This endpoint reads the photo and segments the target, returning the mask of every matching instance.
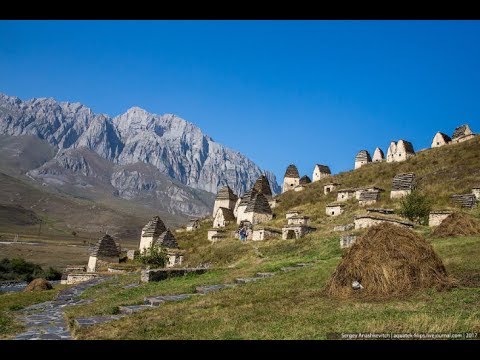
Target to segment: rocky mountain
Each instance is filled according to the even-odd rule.
[[[264,172],[253,162],[241,154],[215,142],[194,125],[173,114],[155,115],[137,107],[130,108],[126,113],[113,118],[103,114],[96,114],[90,109],[78,103],[58,102],[50,98],[42,98],[23,101],[18,98],[0,94],[0,134],[13,136],[32,135],[43,140],[53,148],[54,157],[27,173],[30,177],[70,193],[110,193],[121,198],[141,202],[155,208],[159,206],[175,213],[179,212],[188,215],[204,215],[210,212],[214,196],[218,188],[227,184],[238,194],[242,194],[251,187],[263,172],[269,180],[274,193],[278,193],[280,189],[273,174],[269,172]]]

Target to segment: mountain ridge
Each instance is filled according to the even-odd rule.
[[[261,174],[265,174],[270,182],[273,193],[279,193],[280,189],[273,174],[267,171],[263,171],[252,161],[240,153],[214,141],[211,137],[203,133],[200,128],[176,115],[168,113],[161,115],[151,113],[137,106],[132,106],[124,113],[114,117],[104,114],[96,114],[88,107],[78,102],[59,102],[52,98],[36,98],[25,100],[0,93],[0,134],[13,136],[32,135],[46,141],[55,148],[55,156],[44,164],[27,172],[31,177],[43,181],[48,180],[52,186],[62,186],[66,177],[79,176],[93,187],[94,175],[85,173],[90,167],[89,161],[98,162],[93,155],[84,156],[82,149],[87,149],[111,163],[112,167],[124,166],[139,163],[150,165],[166,177],[154,176],[156,184],[150,187],[154,188],[162,182],[169,189],[166,193],[182,193],[186,202],[197,197],[187,189],[190,188],[215,194],[220,187],[228,184],[237,194],[242,194],[251,187]],[[149,175],[138,172],[133,177],[124,173],[110,174],[110,181],[102,180],[114,189],[110,192],[121,197],[128,193],[131,198],[143,191],[140,197],[145,198],[146,189],[141,187],[142,178],[148,177],[152,180],[152,168],[143,168]],[[193,216],[201,216],[209,213],[214,196],[202,196],[206,202],[201,201],[184,215]],[[173,211],[189,208],[183,204],[176,206],[171,200],[170,207]],[[121,189],[114,188],[118,184],[123,184]],[[188,186],[181,189],[180,184]]]

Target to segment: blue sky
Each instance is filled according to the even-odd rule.
[[[469,122],[474,131],[480,131],[480,21],[220,21],[0,21],[0,92],[26,99],[34,97],[52,97],[62,101],[81,102],[97,112],[115,116],[136,105],[154,113],[173,113],[195,124],[215,140],[248,156],[262,168],[272,170],[280,182],[288,163],[296,163],[301,174],[311,175],[315,163],[328,164],[334,173],[353,169],[355,153],[364,148],[372,153],[377,145],[386,152],[389,142],[402,138],[412,142],[416,150],[428,147],[436,130],[450,135],[456,126]]]

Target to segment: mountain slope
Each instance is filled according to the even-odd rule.
[[[154,115],[134,106],[124,114],[112,119],[104,115],[96,115],[88,108],[78,103],[57,102],[50,98],[33,99],[26,101],[0,94],[0,133],[8,135],[34,135],[58,148],[59,154],[63,154],[61,149],[74,149],[84,147],[96,153],[101,157],[121,166],[141,162],[152,165],[161,173],[191,187],[215,193],[219,187],[227,184],[236,192],[241,194],[251,187],[257,178],[262,174],[262,170],[250,160],[241,154],[215,142],[194,125],[174,115]],[[278,193],[280,189],[273,174],[267,171],[265,173],[271,184],[273,193]]]

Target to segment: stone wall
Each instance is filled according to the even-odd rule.
[[[175,277],[184,276],[188,274],[203,274],[208,270],[205,268],[185,268],[181,269],[150,269],[142,270],[141,275],[141,282],[155,282],[164,280],[168,278]]]
[[[216,200],[215,201],[212,216],[213,217],[215,217],[219,208],[222,207],[230,209],[233,211],[237,200],[222,199],[218,199]]]
[[[243,206],[239,206],[237,210],[237,221],[236,219],[238,226],[241,222],[248,219],[245,217],[245,211],[247,207],[247,205],[241,205]]]
[[[207,237],[209,241],[211,241],[216,240],[212,238],[215,236],[217,236],[218,238],[219,235],[224,236],[226,236],[226,232],[222,230],[215,229],[211,229],[207,231]]]
[[[460,136],[462,137],[453,138],[451,143],[453,144],[463,142],[471,139],[475,137],[475,135],[473,134],[468,134],[470,135]]]
[[[337,202],[341,202],[346,201],[355,197],[355,191],[338,191],[337,196]]]
[[[441,222],[453,212],[431,212],[429,215],[429,223],[428,223],[430,227],[440,225]]]
[[[309,219],[308,217],[304,216],[293,216],[289,218],[288,217],[287,224],[290,225],[308,225]]]
[[[303,191],[305,188],[305,186],[301,185],[296,186],[294,187],[294,191],[299,192],[299,191]]]
[[[328,185],[324,185],[323,190],[324,190],[324,194],[327,195],[334,190],[337,186],[334,184],[326,184]]]
[[[128,250],[127,253],[127,259],[132,260],[134,260],[135,252],[135,250]]]
[[[342,235],[340,238],[340,246],[342,249],[347,248],[352,246],[356,239],[356,236],[354,235]]]
[[[269,239],[273,238],[277,238],[281,236],[282,235],[282,231],[280,230],[268,229],[264,228],[266,229],[259,229],[253,230],[252,235],[252,241],[260,241]]]
[[[472,194],[474,194],[477,200],[480,200],[480,188],[475,188],[473,189],[472,190]]]
[[[299,178],[285,177],[284,180],[282,188],[282,193],[287,192],[285,191],[293,190],[295,186],[299,185]]]
[[[354,229],[355,225],[354,223],[349,223],[351,224],[341,225],[335,226],[333,230],[336,231],[346,231]]]
[[[326,209],[326,214],[330,216],[337,216],[343,213],[343,207],[339,206],[327,206]]]
[[[447,143],[445,140],[444,136],[439,132],[437,132],[433,139],[431,144],[431,148],[441,147],[442,146],[447,145]]]
[[[67,284],[76,284],[84,282],[92,279],[97,277],[99,275],[92,273],[71,273],[67,275],[66,285]]]
[[[283,240],[292,239],[298,239],[315,230],[315,228],[303,225],[288,225],[283,228],[282,229],[282,238]]]
[[[401,198],[406,196],[411,193],[411,190],[392,190],[390,194],[390,198],[392,199]]]
[[[141,253],[144,249],[149,249],[155,239],[151,236],[141,236],[140,244],[139,249]]]
[[[355,229],[359,229],[366,228],[380,224],[386,222],[396,225],[400,226],[409,227],[413,227],[413,224],[407,223],[409,222],[404,222],[396,221],[392,219],[384,219],[369,217],[358,217],[354,219]]]
[[[244,216],[245,220],[249,221],[252,225],[254,225],[262,223],[269,221],[273,218],[273,214],[267,214],[251,212],[248,212],[244,214]]]
[[[286,218],[287,220],[292,217],[300,215],[300,212],[298,211],[290,211],[286,213]]]

